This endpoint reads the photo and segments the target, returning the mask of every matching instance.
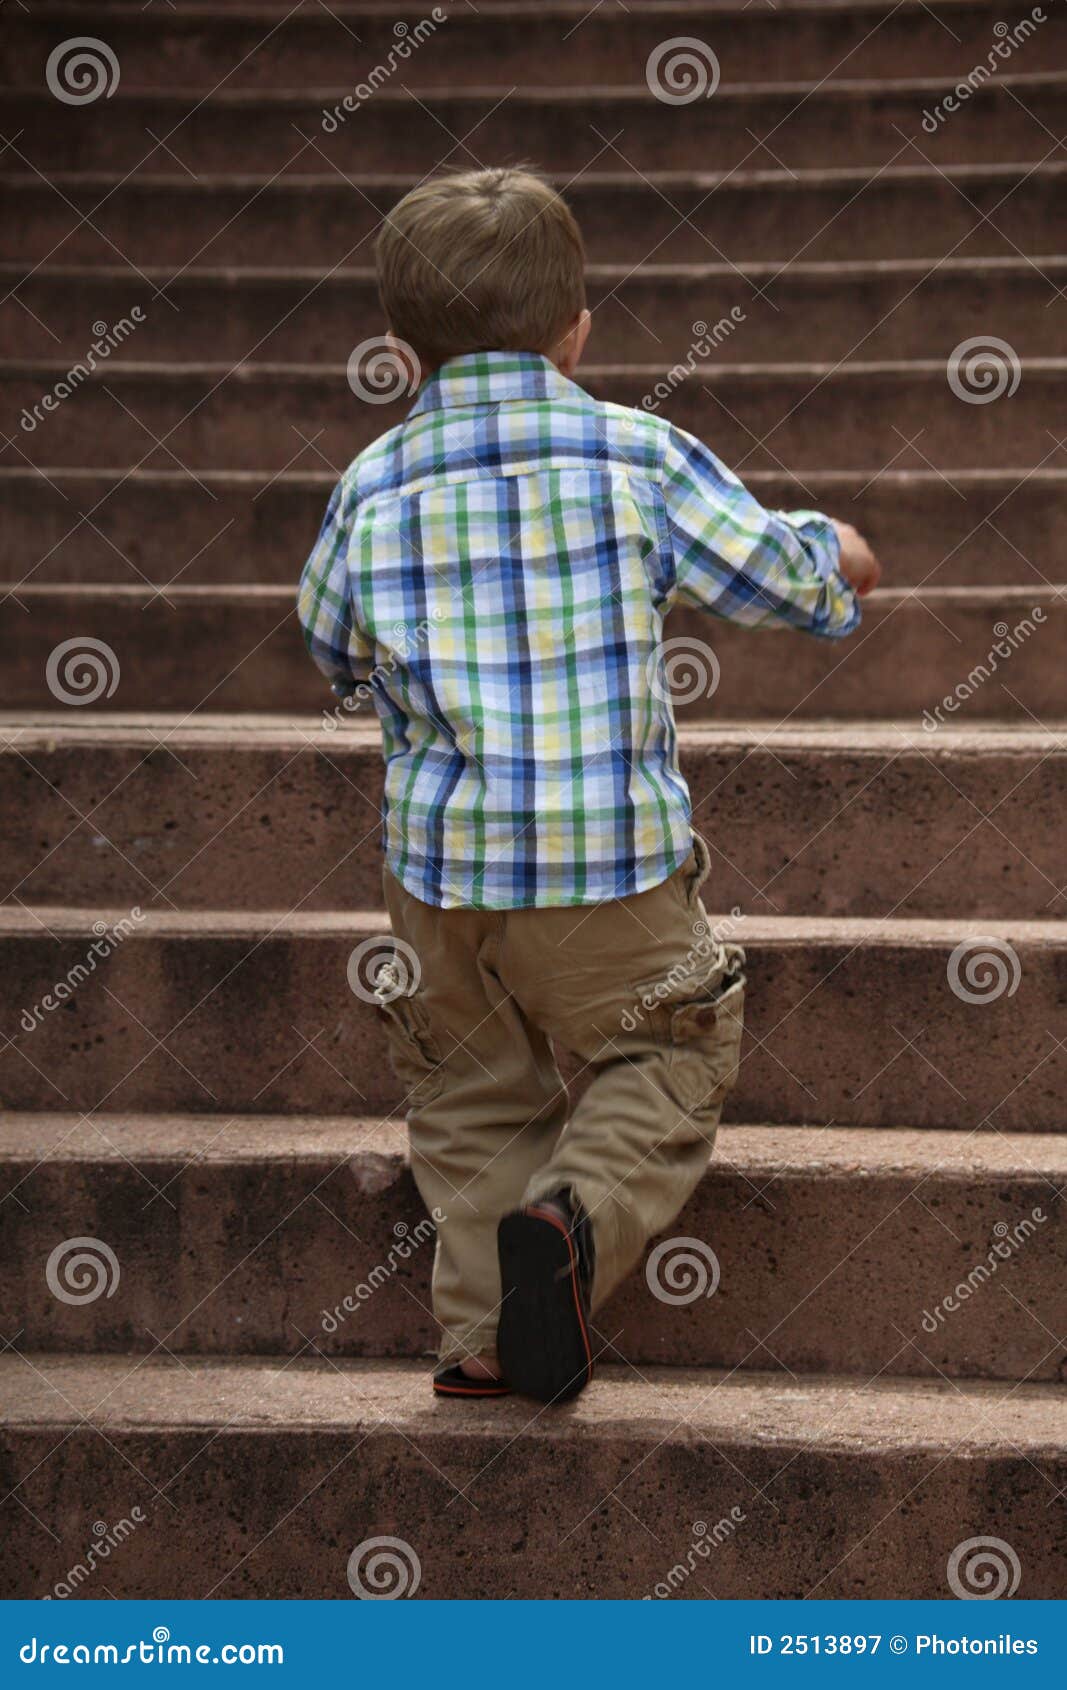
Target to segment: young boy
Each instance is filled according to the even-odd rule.
[[[702,443],[649,413],[595,401],[571,380],[589,335],[580,233],[566,204],[537,175],[502,168],[431,180],[407,195],[385,221],[376,244],[381,296],[394,345],[423,380],[409,417],[357,457],[337,487],[300,587],[300,614],[311,656],[342,697],[367,682],[383,727],[385,898],[399,953],[378,975],[377,994],[406,1102],[414,1177],[439,1225],[432,1295],[444,1336],[434,1386],[439,1395],[496,1396],[514,1389],[548,1402],[574,1396],[590,1379],[596,1348],[589,1317],[689,1197],[709,1161],[724,1098],[736,1076],[742,1021],[744,952],[714,941],[700,897],[709,850],[694,832],[660,651],[665,613],[682,602],[754,628],[782,625],[833,638],[851,632],[879,566],[855,530],[812,512],[766,513]],[[577,1053],[585,1089],[571,1111],[551,1046]]]

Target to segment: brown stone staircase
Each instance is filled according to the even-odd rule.
[[[373,1537],[400,1538],[424,1596],[639,1597],[661,1584],[692,1597],[958,1596],[972,1538],[996,1539],[1005,1595],[1060,1597],[1067,1582],[1064,813],[1067,767],[1064,631],[1067,12],[1051,8],[943,122],[923,122],[1019,21],[975,0],[446,4],[440,16],[389,5],[130,4],[5,12],[0,73],[8,87],[0,162],[3,558],[0,803],[2,1325],[0,1469],[2,1594],[45,1596],[83,1559],[95,1525],[143,1517],[78,1595],[349,1597],[348,1557]],[[715,861],[708,904],[736,918],[752,964],[750,1038],[718,1157],[674,1234],[715,1253],[717,1290],[671,1302],[641,1270],[597,1321],[600,1377],[569,1409],[434,1404],[428,1391],[430,1250],[379,1028],[346,977],[355,945],[382,934],[376,830],[381,779],[374,722],[332,723],[294,625],[292,590],[336,473],[404,408],[357,401],[345,378],[352,347],[378,332],[369,243],[384,208],[434,167],[531,158],[555,173],[584,222],[591,259],[591,389],[636,404],[688,356],[699,325],[742,317],[663,402],[773,503],[821,505],[869,529],[889,573],[847,646],[747,635],[689,615],[671,633],[714,644],[722,683],[683,710],[683,762]],[[721,70],[715,94],[672,105],[648,86],[648,59],[681,37],[704,43]],[[106,44],[120,79],[81,104],[56,96],[55,48],[86,33]],[[321,120],[403,42],[408,56],[333,130]],[[993,336],[991,388],[954,354]],[[94,371],[76,373],[94,338],[133,321]]]

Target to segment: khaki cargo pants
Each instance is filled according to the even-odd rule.
[[[723,1100],[736,1076],[743,1019],[744,951],[717,939],[698,895],[708,869],[708,849],[696,835],[692,855],[668,880],[651,890],[599,905],[496,911],[434,908],[411,896],[387,870],[384,894],[399,952],[378,976],[378,994],[408,1118],[413,1174],[427,1208],[439,1217],[433,1284],[434,1313],[443,1330],[441,1360],[493,1353],[501,1296],[495,1232],[503,1213],[563,1187],[573,1191],[592,1219],[597,1258],[593,1307],[603,1302],[655,1234],[670,1224],[698,1183],[712,1152]],[[582,1092],[571,1109],[552,1048],[555,1042],[581,1061],[575,1087]]]

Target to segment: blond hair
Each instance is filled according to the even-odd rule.
[[[386,218],[375,241],[380,297],[392,333],[409,344],[427,369],[466,353],[497,350],[549,352],[584,308],[584,251],[580,232],[569,207],[540,175],[518,167],[457,173],[430,180],[406,195]]]

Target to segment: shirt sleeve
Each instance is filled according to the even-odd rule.
[[[343,481],[333,491],[319,536],[301,576],[298,600],[298,613],[308,652],[339,698],[353,694],[359,681],[366,678],[374,658],[374,643],[358,628],[353,619],[347,561],[349,532],[345,516],[345,490]]]
[[[843,637],[859,625],[862,610],[855,591],[839,572],[839,541],[829,519],[815,511],[776,512],[765,510],[736,477],[697,438],[671,426],[664,455],[662,484],[674,557],[676,598],[748,627],[790,626],[824,637]]]

